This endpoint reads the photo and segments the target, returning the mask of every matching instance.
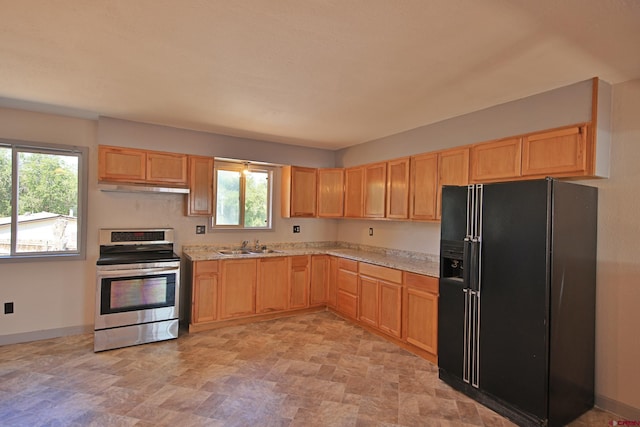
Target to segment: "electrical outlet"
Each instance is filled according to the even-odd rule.
[[[299,225],[294,225],[293,228],[293,233],[300,233],[301,229]]]
[[[196,234],[205,234],[206,232],[206,226],[204,225],[196,225]]]
[[[14,312],[14,303],[12,302],[5,302],[4,305],[4,314],[13,314]]]
[[[373,236],[373,228],[369,228],[369,236]]]

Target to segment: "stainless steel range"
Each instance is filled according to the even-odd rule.
[[[94,344],[94,351],[99,351],[177,338],[179,329],[180,259],[173,251],[174,234],[172,229],[104,229],[100,230],[100,256],[97,262],[97,277]]]

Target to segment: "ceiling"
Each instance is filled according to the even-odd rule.
[[[75,115],[105,116],[305,146],[336,150],[597,76],[612,84],[640,77],[640,1],[636,0],[219,0],[20,0],[0,0],[0,105],[54,110]]]

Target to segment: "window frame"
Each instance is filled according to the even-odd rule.
[[[221,159],[215,158],[213,172],[213,213],[210,223],[210,229],[213,231],[232,230],[249,231],[274,231],[273,216],[273,189],[275,172],[275,167],[268,164],[229,159]],[[246,178],[243,170],[248,170],[252,172],[263,172],[267,173],[267,226],[263,227],[244,227],[245,213],[245,208]],[[216,225],[217,210],[218,176],[218,170],[240,172],[239,207],[240,205],[239,225]]]
[[[11,222],[10,226],[11,232],[10,255],[0,255],[0,264],[13,262],[38,261],[86,260],[86,247],[88,200],[88,171],[89,147],[29,141],[15,140],[0,138],[0,147],[11,149]],[[18,171],[19,152],[25,152],[55,155],[69,155],[76,156],[78,160],[77,243],[77,249],[73,251],[24,252],[17,252],[18,222],[19,211],[18,206],[19,202],[18,195],[19,182]]]

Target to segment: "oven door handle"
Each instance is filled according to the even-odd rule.
[[[99,277],[115,277],[138,276],[145,276],[165,273],[178,272],[180,267],[158,267],[156,268],[128,269],[107,270],[99,271],[97,273]]]

